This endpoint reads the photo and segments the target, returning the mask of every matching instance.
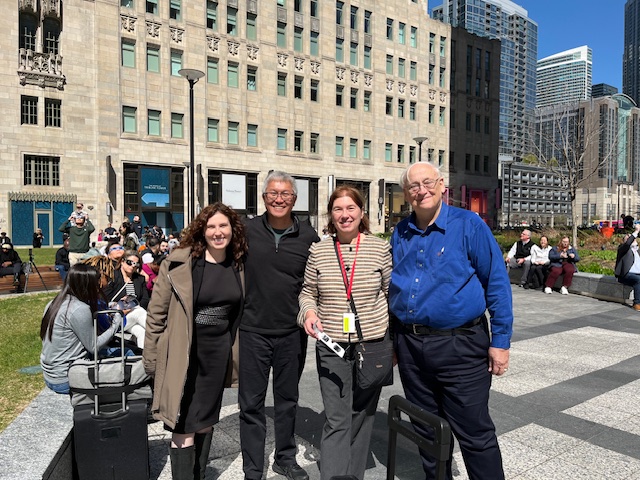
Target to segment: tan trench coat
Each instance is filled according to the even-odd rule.
[[[147,311],[147,323],[143,356],[145,371],[154,378],[154,395],[152,405],[152,413],[154,418],[161,421],[173,429],[177,423],[184,385],[186,381],[193,330],[193,287],[191,249],[176,249],[162,264]],[[244,273],[241,267],[240,275],[244,299]],[[238,365],[234,358],[230,365]],[[234,322],[237,329],[238,321]]]

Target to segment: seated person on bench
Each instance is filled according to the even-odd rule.
[[[19,283],[19,279],[22,268],[22,262],[17,252],[13,248],[12,243],[3,243],[0,253],[0,277],[3,277],[7,275],[13,275],[13,284],[17,286]]]

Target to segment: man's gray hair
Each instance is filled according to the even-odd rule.
[[[292,186],[293,192],[296,197],[298,192],[296,182],[294,177],[287,173],[282,171],[276,171],[274,170],[269,173],[265,179],[263,185],[262,193],[266,193],[267,188],[270,182],[274,181],[278,181],[288,183]]]
[[[408,187],[408,179],[409,173],[412,168],[417,165],[429,165],[436,173],[438,177],[442,176],[440,169],[435,165],[431,163],[425,162],[418,162],[420,163],[415,163],[406,168],[402,173],[400,179],[400,185],[403,190]]]

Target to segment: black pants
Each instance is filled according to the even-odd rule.
[[[274,422],[275,436],[275,461],[282,466],[290,465],[296,462],[295,423],[299,393],[298,388],[299,379],[303,369],[306,354],[307,336],[301,328],[290,334],[282,336],[264,335],[243,330],[239,336],[239,386],[238,397],[240,405],[240,434],[244,473],[246,479],[261,479],[263,474],[266,430],[265,400],[269,379],[269,371],[273,369]]]
[[[539,288],[543,286],[545,282],[548,275],[549,269],[549,265],[538,265],[532,264],[529,275],[529,283],[532,288]]]
[[[489,337],[484,322],[471,328],[473,335],[438,336],[434,335],[415,335],[396,328],[395,340],[399,371],[406,398],[420,407],[447,420],[459,444],[470,480],[504,480],[501,453],[498,444],[494,425],[489,413],[488,403],[491,384],[491,374],[488,370],[488,349],[490,345]],[[435,461],[421,450],[422,463],[428,480],[435,478]],[[433,438],[433,432],[415,423],[416,431],[427,438]],[[447,480],[453,479],[450,460],[447,466]]]

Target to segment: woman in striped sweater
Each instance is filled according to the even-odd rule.
[[[387,295],[392,265],[389,243],[369,234],[369,221],[363,211],[364,201],[362,194],[355,188],[341,185],[332,194],[328,203],[329,231],[333,237],[312,245],[306,268],[303,287],[299,297],[300,311],[298,321],[309,336],[317,338],[317,331],[324,332],[345,349],[343,359],[321,342],[316,343],[316,356],[319,379],[326,417],[321,440],[321,480],[327,480],[334,476],[351,475],[363,480],[375,413],[381,387],[362,389],[356,384],[355,367],[355,346],[359,341],[353,321],[343,321],[344,317],[353,318],[349,298],[351,294],[358,313],[364,342],[381,341],[389,326]]]

